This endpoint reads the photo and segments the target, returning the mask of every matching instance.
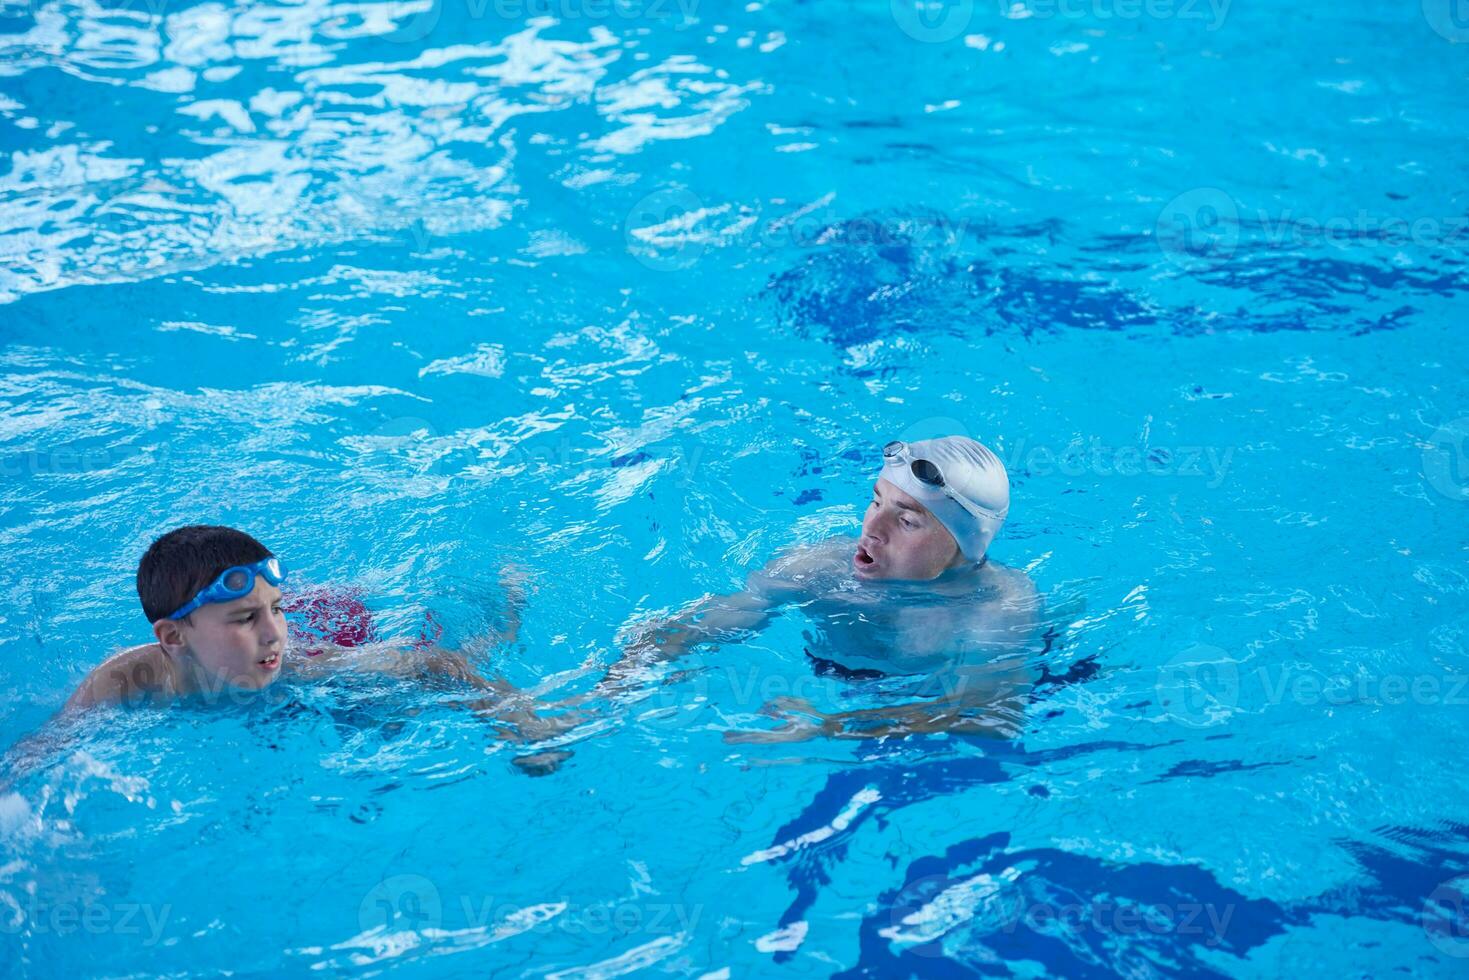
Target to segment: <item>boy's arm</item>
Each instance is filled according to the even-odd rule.
[[[306,673],[315,673],[312,666],[325,659],[319,671],[348,667],[394,676],[435,682],[450,681],[465,685],[481,694],[470,700],[450,702],[451,706],[469,709],[492,725],[500,736],[509,742],[528,743],[537,742],[564,734],[584,719],[581,715],[566,711],[548,717],[539,713],[548,708],[565,708],[565,704],[549,704],[503,680],[483,677],[462,653],[437,647],[406,651],[380,645],[371,647],[331,648],[303,665]],[[513,760],[516,765],[536,775],[549,773],[570,753],[543,752]]]
[[[354,669],[406,678],[456,681],[495,695],[510,695],[520,693],[508,683],[484,678],[463,654],[436,646],[419,649],[404,649],[387,644],[373,644],[359,647],[327,647],[315,656],[297,660],[294,667],[295,673],[310,676],[340,669]]]

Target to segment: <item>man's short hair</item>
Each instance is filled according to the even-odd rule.
[[[137,572],[137,590],[145,613],[150,623],[167,617],[189,601],[227,568],[255,563],[271,555],[270,551],[250,535],[230,527],[192,524],[167,532],[152,543],[140,560]]]

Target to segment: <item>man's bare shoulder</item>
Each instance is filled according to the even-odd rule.
[[[65,710],[90,707],[94,705],[127,702],[140,697],[172,691],[172,674],[163,651],[157,643],[150,643],[127,649],[115,654],[90,672],[65,705]]]
[[[1028,644],[1038,632],[1037,628],[1043,617],[1044,597],[1034,582],[1025,571],[989,560],[981,569],[982,583],[980,601],[974,608],[974,622],[989,643]]]
[[[840,537],[827,539],[813,544],[793,546],[781,552],[763,568],[751,574],[747,581],[747,588],[761,591],[780,592],[824,591],[830,588],[832,581],[850,568],[851,555],[855,547],[855,539]]]
[[[1040,600],[1039,592],[1034,582],[1024,570],[1005,565],[993,560],[987,560],[981,570],[982,582],[986,591],[993,590],[995,598],[1007,605],[1032,606]]]

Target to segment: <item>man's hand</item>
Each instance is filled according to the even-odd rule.
[[[778,698],[766,704],[760,713],[786,721],[782,726],[769,730],[728,730],[724,736],[725,742],[732,744],[764,744],[804,741],[816,737],[847,739],[868,739],[944,732],[1005,739],[1018,737],[1023,719],[1023,707],[987,701],[970,701],[954,697],[834,713],[823,713],[803,699],[788,697]]]
[[[539,703],[528,696],[517,692],[507,696],[471,701],[467,706],[515,741],[538,742],[564,734],[589,718],[585,712],[566,711],[550,716],[541,715],[538,710],[558,706]]]
[[[778,728],[767,730],[730,730],[725,732],[724,741],[729,744],[769,744],[805,741],[815,737],[835,735],[841,730],[838,716],[822,713],[804,699],[793,697],[781,697],[768,702],[762,708],[760,714],[784,720],[784,724]]]
[[[568,750],[548,750],[540,752],[517,757],[512,760],[513,764],[527,775],[534,777],[544,776],[553,774],[565,760],[570,758],[573,754]]]

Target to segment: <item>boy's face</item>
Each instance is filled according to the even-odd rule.
[[[885,479],[879,479],[875,485],[872,499],[864,517],[861,537],[853,559],[854,572],[859,578],[874,580],[931,580],[961,561],[957,545],[952,535],[921,503]]]
[[[181,622],[182,639],[203,672],[215,681],[250,690],[261,689],[272,683],[279,675],[287,644],[287,629],[281,606],[281,591],[258,575],[252,593],[230,602],[205,604],[191,614],[192,625]]]

